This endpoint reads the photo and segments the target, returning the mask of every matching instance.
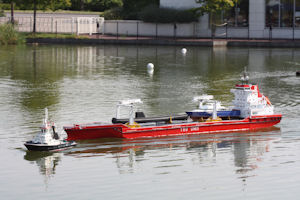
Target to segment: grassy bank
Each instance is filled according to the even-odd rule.
[[[69,34],[65,34],[59,33],[61,34],[49,33],[34,33],[36,34],[30,33],[21,33],[17,31],[16,31],[14,26],[10,24],[2,24],[4,25],[0,25],[0,45],[9,45],[24,44],[27,38],[28,39],[48,38],[53,39],[51,38],[58,39],[88,39],[88,37],[83,35]]]
[[[79,36],[75,34],[63,34],[59,33],[61,34],[49,33],[34,33],[36,34],[30,33],[26,33],[25,36],[27,38],[52,38],[67,39],[71,39],[69,38],[76,39],[86,39],[89,37],[80,35]]]
[[[4,45],[17,44],[24,43],[25,41],[25,39],[23,35],[16,31],[15,27],[11,24],[2,24],[4,25],[0,25],[0,45]]]

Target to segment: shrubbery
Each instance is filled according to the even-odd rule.
[[[140,12],[139,12],[137,17],[131,16],[130,18],[126,11],[125,13],[124,8],[119,7],[108,10],[104,12],[102,16],[107,20],[129,19],[136,19],[141,20],[145,22],[156,23],[188,23],[196,21],[198,21],[198,16],[195,10],[181,10],[166,8],[160,8],[156,6],[149,6],[145,8]]]
[[[114,8],[104,11],[103,15],[102,15],[105,19],[106,20],[116,20],[123,19],[122,14],[122,9],[121,7],[118,7]]]
[[[4,25],[0,25],[0,43],[1,45],[14,44],[22,43],[24,40],[20,34],[16,31],[14,25],[10,24],[2,24]]]
[[[4,17],[5,16],[4,11],[4,4],[0,3],[0,17]],[[1,2],[1,1],[0,0],[0,2]]]
[[[160,0],[123,0],[123,8],[122,15],[123,19],[128,20],[134,20],[138,19],[139,13],[141,11],[145,8],[150,5],[155,5],[158,7],[160,4]]]
[[[0,17],[4,17],[5,15],[4,16],[4,12],[3,9],[2,11],[0,7]]]
[[[158,23],[189,23],[191,22],[198,21],[198,17],[197,13],[193,10],[181,10],[166,8],[161,8],[154,6],[151,6],[147,7],[139,13],[139,19],[145,22]]]
[[[10,10],[11,9],[11,5],[8,3],[0,3],[0,10]],[[1,2],[1,1],[0,0],[0,2]]]
[[[92,1],[90,1],[86,6],[85,8],[88,10],[95,11],[102,11],[102,12],[106,10],[112,9],[118,7],[122,7],[123,3],[123,1],[121,0],[96,0]]]

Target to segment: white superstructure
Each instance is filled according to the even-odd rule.
[[[236,87],[237,88],[229,90],[234,94],[235,97],[233,101],[234,108],[232,109],[240,110],[241,114],[241,117],[244,118],[254,116],[266,115],[270,115],[274,114],[274,108],[268,98],[261,93],[260,94],[259,89],[257,85],[253,85],[248,83],[248,81],[249,77],[244,74],[245,75],[241,78],[242,82],[241,84],[236,85]]]
[[[192,111],[197,112],[212,112],[214,109],[214,104],[216,107],[216,111],[229,110],[224,107],[224,106],[221,105],[221,102],[214,100],[214,99],[213,95],[201,95],[203,96],[198,96],[194,97],[193,101],[198,101],[199,103],[198,109]]]
[[[127,100],[123,100],[119,102],[117,106],[116,116],[117,120],[120,116],[120,108],[123,107],[128,107],[130,108],[129,115],[129,125],[133,125],[134,123],[134,105],[140,103],[140,104],[144,103],[140,100],[142,99],[129,99]]]
[[[41,127],[41,131],[33,138],[32,143],[37,144],[57,145],[61,144],[61,139],[60,141],[57,134],[55,131],[55,127],[54,123],[51,123],[48,118],[48,110],[49,109],[45,108],[45,117],[43,121],[43,125]],[[51,133],[52,132],[54,133]]]

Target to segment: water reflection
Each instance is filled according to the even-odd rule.
[[[114,159],[120,173],[132,173],[136,172],[138,163],[148,162],[154,158],[159,158],[158,161],[162,164],[155,167],[157,169],[162,168],[167,174],[172,172],[164,169],[169,168],[179,167],[190,160],[196,165],[202,166],[211,165],[216,165],[219,155],[220,159],[225,152],[233,155],[232,163],[236,168],[236,173],[244,180],[248,173],[257,168],[257,164],[263,155],[269,151],[270,142],[280,139],[281,133],[280,128],[274,127],[262,129],[257,131],[237,133],[220,134],[212,135],[192,135],[172,137],[153,138],[129,140],[123,139],[103,139],[86,141],[80,142],[80,148],[74,149],[69,155],[80,157],[94,157],[112,155],[108,157]]]
[[[287,82],[277,80],[279,78],[293,76],[299,62],[297,55],[300,55],[300,50],[288,49],[283,52],[277,49],[203,48],[189,47],[187,56],[181,56],[180,47],[162,47],[106,46],[40,46],[29,46],[21,48],[11,49],[0,56],[0,58],[7,63],[0,72],[0,77],[7,75],[18,83],[17,87],[20,91],[19,95],[14,95],[14,100],[21,103],[23,109],[34,112],[45,107],[49,107],[54,110],[68,92],[72,95],[85,93],[86,88],[90,90],[94,87],[96,92],[103,92],[102,96],[109,97],[115,102],[119,100],[120,96],[113,93],[124,93],[122,98],[141,98],[153,101],[149,105],[153,113],[164,110],[168,113],[175,107],[167,101],[181,94],[176,100],[178,110],[186,109],[192,105],[190,101],[192,96],[203,94],[211,94],[228,104],[232,99],[229,89],[236,83],[243,68],[247,65],[250,72],[251,80],[259,84],[263,90],[268,92],[271,100],[283,89],[292,90]],[[146,65],[150,62],[155,63],[155,73],[147,71]],[[76,85],[76,79],[82,80],[81,84]],[[83,80],[94,80],[94,83],[83,82]],[[109,92],[104,89],[108,86]],[[299,85],[299,80],[294,82]]]
[[[26,151],[26,153],[24,157],[25,160],[30,161],[34,163],[38,166],[41,175],[42,174],[44,177],[44,181],[46,186],[47,186],[50,179],[50,178],[54,176],[56,168],[61,159],[61,153],[41,152],[30,151]]]

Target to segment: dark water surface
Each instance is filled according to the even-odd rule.
[[[186,57],[180,53],[181,47],[87,46],[40,46],[0,47],[0,199],[56,199],[201,199],[298,199],[300,195],[300,79],[295,76],[296,70],[300,70],[300,49],[189,48]],[[283,114],[283,121],[274,128],[252,132],[229,133],[225,134],[184,136],[129,140],[115,139],[105,139],[79,142],[77,147],[62,152],[50,153],[41,153],[27,152],[23,144],[26,140],[30,140],[39,129],[43,116],[43,108],[48,107],[50,116],[60,128],[64,125],[97,121],[109,122],[114,116],[116,101],[131,98],[141,98],[144,103],[141,108],[148,115],[167,115],[181,112],[195,108],[193,97],[203,94],[211,94],[229,106],[233,98],[229,91],[237,81],[245,65],[247,66],[252,82],[258,83],[262,92],[269,97],[278,112]],[[155,64],[154,74],[147,73],[146,65],[150,62]]]

